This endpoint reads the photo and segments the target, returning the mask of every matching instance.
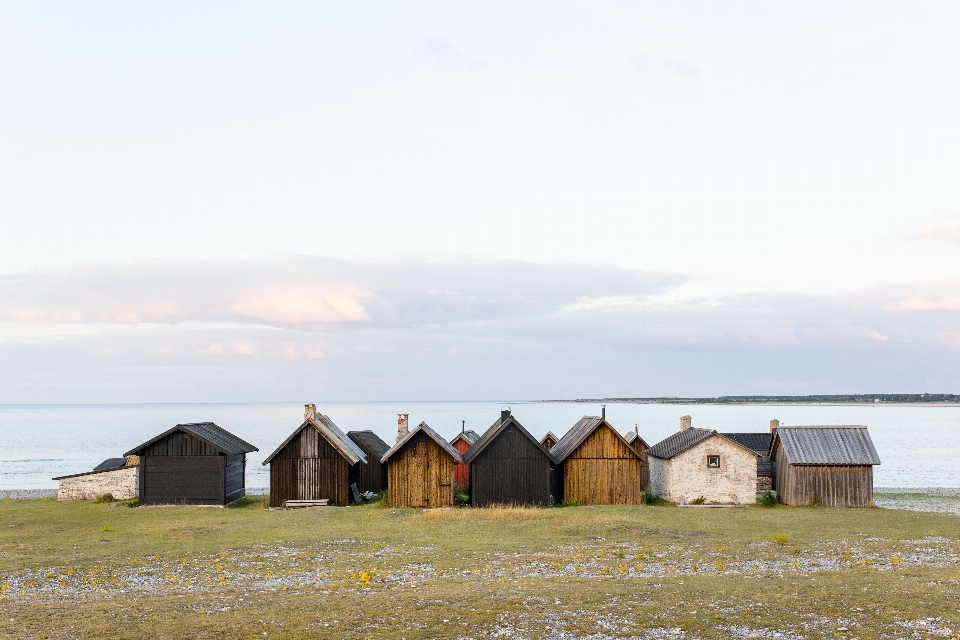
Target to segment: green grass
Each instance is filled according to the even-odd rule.
[[[266,510],[263,497],[249,497],[227,509],[188,507],[129,508],[122,503],[1,500],[0,514],[0,636],[16,638],[59,637],[251,637],[384,638],[487,637],[497,634],[534,638],[601,633],[632,638],[646,629],[683,629],[689,639],[781,630],[811,638],[853,634],[859,638],[901,636],[952,637],[960,628],[960,518],[950,515],[881,509],[786,508],[681,509],[665,506],[414,510],[385,508],[381,502],[360,507]]]

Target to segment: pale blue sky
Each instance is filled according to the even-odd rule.
[[[365,2],[56,2],[0,0],[0,401],[76,401],[478,399],[618,395],[960,390],[960,39],[960,2],[564,2]]]

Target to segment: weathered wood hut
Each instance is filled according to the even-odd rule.
[[[367,459],[363,451],[327,416],[317,412],[314,404],[305,405],[304,422],[262,463],[270,466],[270,507],[283,507],[287,501],[300,500],[328,500],[330,505],[345,506],[351,501],[350,484],[356,480],[351,479],[351,469],[358,464],[364,464]]]
[[[548,505],[552,494],[552,480],[556,462],[552,455],[512,416],[509,410],[503,410],[499,419],[464,453],[464,461],[470,468],[471,503],[476,506],[487,506],[493,504]]]
[[[257,448],[211,422],[180,424],[127,452],[125,456],[139,455],[139,501],[141,505],[169,504],[226,505],[245,496],[245,456]]]
[[[542,446],[548,451],[552,450],[553,446],[555,446],[559,439],[552,431],[548,431],[539,441]]]
[[[109,458],[98,465],[91,471],[52,478],[58,481],[57,500],[88,500],[109,494],[114,500],[124,500],[136,498],[138,489],[138,472],[139,460],[136,455],[123,458]]]
[[[783,503],[790,505],[807,505],[816,503],[836,507],[864,507],[873,505],[873,466],[881,463],[866,426],[814,426],[788,427],[780,426],[775,429],[770,448],[770,456],[774,464],[774,487]]]
[[[458,451],[462,459],[467,450],[481,437],[477,433],[471,430],[464,430],[451,440],[451,445]],[[454,482],[456,486],[463,487],[469,494],[470,478],[469,464],[465,462],[455,463],[454,474]]]
[[[640,458],[641,462],[641,491],[646,490],[650,485],[650,480],[649,463],[647,453],[649,446],[644,439],[639,436],[637,424],[634,430],[626,435],[625,439],[630,446],[636,451]]]
[[[454,464],[462,461],[459,452],[423,421],[418,426],[401,438],[380,460],[388,469],[388,505],[392,507],[408,507],[431,508],[450,506],[454,505]]]
[[[389,450],[389,446],[375,433],[369,430],[351,431],[346,434],[367,457],[366,463],[358,462],[353,467],[355,481],[360,492],[368,491],[379,493],[387,488],[387,468],[380,461],[383,455]]]
[[[650,468],[651,491],[659,497],[678,504],[686,504],[703,497],[705,504],[752,504],[756,502],[757,480],[756,472],[758,454],[748,447],[713,430],[692,428],[690,416],[683,416],[681,420],[681,430],[648,449]]]
[[[585,416],[568,431],[550,451],[558,465],[560,479],[558,486],[559,498],[565,500],[576,500],[585,505],[620,504],[639,504],[641,495],[641,462],[639,454],[628,444],[621,434],[605,420],[605,416],[595,417]]]

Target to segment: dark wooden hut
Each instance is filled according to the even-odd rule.
[[[539,442],[547,451],[551,451],[556,444],[559,440],[557,436],[550,431],[541,438]]]
[[[873,466],[881,463],[865,426],[820,426],[786,427],[775,428],[769,454],[774,464],[774,487],[781,501],[789,505],[808,505],[818,502],[826,506],[841,507],[864,507],[873,505]]]
[[[736,442],[758,454],[757,463],[757,491],[768,491],[773,488],[774,466],[770,457],[770,447],[773,433],[753,432],[739,432],[737,433],[722,433],[719,434]]]
[[[139,455],[139,500],[141,505],[169,504],[226,505],[245,496],[245,456],[257,448],[211,422],[178,425],[123,455]]]
[[[585,416],[549,451],[558,463],[560,479],[558,486],[563,500],[578,500],[582,505],[623,504],[639,504],[641,495],[641,462],[639,454],[630,446],[620,433],[607,422],[604,416],[598,417]]]
[[[650,477],[649,462],[647,454],[649,446],[642,437],[639,436],[638,429],[636,425],[634,431],[628,433],[625,438],[628,444],[636,451],[640,458],[641,464],[641,491],[648,489],[650,486]]]
[[[509,410],[503,410],[499,419],[465,452],[464,459],[470,470],[471,503],[476,506],[485,506],[493,504],[548,505],[553,492],[552,480],[556,462],[552,455],[512,416]]]
[[[389,446],[378,436],[373,431],[367,430],[361,431],[351,431],[346,434],[368,458],[366,463],[361,462],[354,465],[354,476],[360,492],[368,491],[379,493],[387,488],[387,468],[380,461],[383,455],[389,450]]]
[[[462,460],[457,450],[425,423],[421,422],[418,426],[408,433],[387,452],[380,461],[388,466],[388,505],[392,507],[408,507],[431,508],[450,506],[454,505],[454,465]]]
[[[462,459],[467,450],[481,437],[477,433],[471,430],[464,430],[451,440],[451,445],[458,451]],[[465,462],[455,463],[454,474],[454,482],[456,486],[463,487],[469,494],[470,478],[470,474],[469,465]]]
[[[366,463],[366,454],[327,416],[316,412],[316,406],[306,404],[304,422],[262,463],[270,466],[270,507],[282,507],[289,500],[328,500],[330,505],[345,506],[351,501],[350,483],[357,481],[351,477],[355,465]]]

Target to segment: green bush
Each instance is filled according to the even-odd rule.
[[[113,497],[112,493],[105,493],[103,494],[99,494],[94,497],[94,501],[100,503],[109,503],[114,501],[114,497]]]
[[[690,502],[691,505],[701,505],[705,504],[705,499],[703,496],[699,496],[699,497],[695,499]]]
[[[580,506],[580,501],[576,499],[572,498],[567,498],[561,503],[561,507],[575,507]]]
[[[775,491],[762,491],[757,494],[757,504],[758,504],[764,507],[774,507],[778,502],[778,497]]]
[[[666,500],[661,498],[652,492],[652,490],[648,488],[643,491],[640,496],[641,502],[646,505],[657,506],[666,504]]]

